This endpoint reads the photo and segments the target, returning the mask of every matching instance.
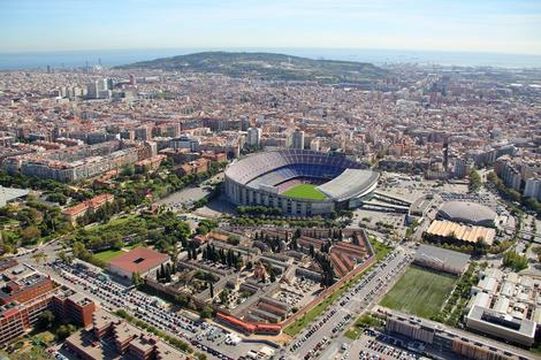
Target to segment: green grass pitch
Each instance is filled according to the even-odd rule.
[[[294,198],[318,200],[322,200],[326,199],[326,195],[317,189],[316,190],[317,185],[309,184],[300,184],[290,188],[281,194]]]
[[[389,293],[388,292],[379,304],[382,306],[425,318],[429,318],[433,315],[438,313],[444,302],[451,292],[455,285],[457,278],[448,274],[435,272],[416,266],[411,265],[405,273],[394,286]]]

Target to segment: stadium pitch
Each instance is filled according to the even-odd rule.
[[[293,198],[304,199],[319,200],[323,200],[327,198],[322,192],[317,189],[317,185],[311,184],[300,184],[290,188],[281,194]]]
[[[451,292],[458,278],[451,275],[443,273],[431,271],[417,266],[412,265],[407,270],[403,276],[385,296],[379,305],[429,319],[432,316],[438,313],[445,300]]]

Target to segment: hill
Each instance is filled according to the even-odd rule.
[[[172,70],[188,72],[221,74],[237,78],[259,78],[264,80],[289,81],[316,81],[326,83],[339,83],[366,84],[385,76],[386,71],[369,63],[329,60],[318,60],[282,54],[255,52],[202,52],[135,63],[116,67],[122,69],[130,69],[134,68]]]

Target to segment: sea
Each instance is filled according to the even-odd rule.
[[[98,65],[108,67],[159,58],[205,51],[226,51],[273,52],[306,57],[314,59],[341,60],[367,62],[382,66],[400,63],[406,63],[424,65],[433,65],[477,67],[520,68],[541,68],[541,55],[530,55],[472,52],[464,52],[412,50],[351,49],[287,48],[204,48],[179,48],[177,49],[143,49],[64,51],[4,53],[0,52],[0,70],[45,69],[49,66],[53,68],[62,68],[67,69]]]

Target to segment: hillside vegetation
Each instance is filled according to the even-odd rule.
[[[126,69],[138,68],[145,69],[155,69],[179,71],[197,73],[207,73],[220,74],[237,78],[258,78],[263,80],[286,81],[316,81],[324,83],[337,83],[368,84],[385,76],[386,71],[369,63],[329,60],[316,60],[282,54],[255,52],[202,52],[192,54],[163,58],[120,66],[117,68]]]

